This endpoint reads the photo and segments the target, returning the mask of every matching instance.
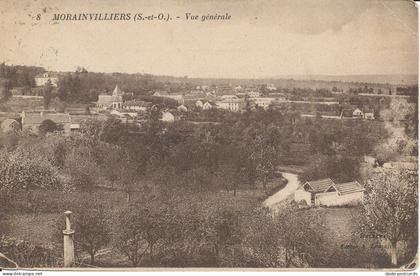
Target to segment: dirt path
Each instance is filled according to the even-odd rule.
[[[287,185],[282,189],[273,195],[266,199],[263,203],[263,205],[271,209],[273,209],[275,205],[276,205],[294,193],[297,188],[299,187],[300,183],[298,179],[298,175],[291,173],[282,172],[283,177],[287,179],[288,181]]]

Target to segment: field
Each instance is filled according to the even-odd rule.
[[[352,208],[324,208],[320,207],[300,211],[320,216],[325,228],[323,243],[320,248],[330,255],[329,268],[331,264],[335,267],[360,267],[364,265],[362,261],[372,264],[381,260],[386,264],[387,258],[382,250],[378,249],[377,256],[363,256],[363,250],[364,246],[374,246],[370,241],[363,241],[355,234],[361,214],[358,207]],[[59,248],[59,244],[55,243],[59,239],[57,223],[61,218],[64,222],[64,217],[63,213],[57,210],[57,212],[43,213],[37,215],[25,213],[17,213],[6,216],[1,223],[3,226],[1,230],[7,235],[11,235],[16,238],[28,241],[35,245],[39,245],[44,247],[57,249],[57,255],[60,254]],[[262,201],[266,196],[264,192],[260,189],[255,189],[251,190],[242,190],[238,191],[237,196],[233,197],[231,192],[223,191],[210,194],[204,197],[210,201],[216,199],[226,201],[245,208],[251,208]],[[116,267],[129,265],[126,260],[117,252],[110,250],[103,250],[96,259],[96,265],[112,266]],[[110,204],[115,206],[124,201],[124,194],[116,192],[111,193],[107,192],[101,192],[103,197],[108,197]],[[355,258],[347,258],[355,254],[360,254],[360,263],[354,263]],[[83,257],[79,256],[79,261],[82,261]],[[142,265],[147,265],[147,262]],[[354,262],[347,262],[351,260]]]

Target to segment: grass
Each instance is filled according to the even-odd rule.
[[[2,221],[1,225],[6,225],[8,226],[0,230],[3,233],[9,236],[15,237],[15,238],[28,241],[32,244],[50,248],[52,247],[54,239],[53,238],[54,231],[56,231],[56,223],[61,216],[64,220],[63,213],[49,213],[36,216],[29,214],[16,214],[8,216]]]

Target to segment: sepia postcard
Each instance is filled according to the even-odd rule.
[[[418,267],[418,95],[419,50],[418,8],[415,2],[407,0],[105,0],[0,0],[0,269],[0,274],[19,276],[14,271],[104,270],[127,271],[163,270],[232,271],[375,271],[416,275]]]

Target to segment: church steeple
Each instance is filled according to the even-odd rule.
[[[118,96],[123,95],[123,93],[119,88],[117,84],[114,90],[112,95],[114,96]]]

